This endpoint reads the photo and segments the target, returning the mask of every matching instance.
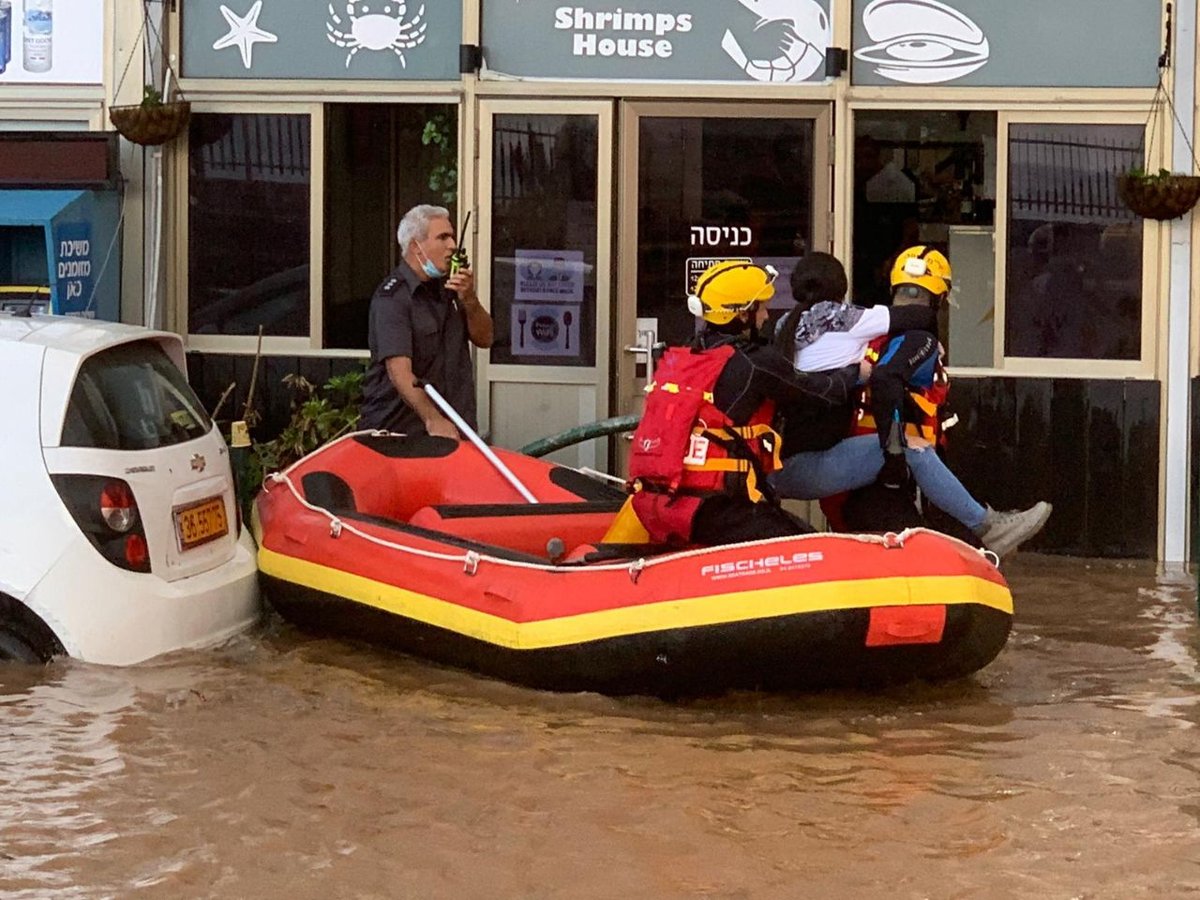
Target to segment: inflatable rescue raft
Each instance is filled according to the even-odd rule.
[[[267,480],[252,510],[263,590],[280,615],[307,631],[358,639],[522,684],[555,690],[682,695],[745,689],[794,690],[957,678],[986,667],[1005,645],[1011,626],[1012,596],[1001,573],[982,552],[932,531],[914,530],[895,535],[819,534],[686,550],[605,541],[626,497],[622,491],[573,469],[497,448],[495,452],[537,502],[528,502],[473,445],[445,438],[362,433],[336,440]]]

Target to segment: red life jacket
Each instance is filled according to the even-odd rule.
[[[946,401],[949,389],[948,375],[939,360],[936,366],[933,383],[929,388],[908,390],[908,401],[901,413],[905,423],[905,434],[911,437],[919,437],[936,446],[944,441],[942,420],[938,410]],[[876,422],[871,409],[870,387],[866,386],[860,393],[857,415],[851,430],[852,435],[877,434]],[[875,364],[891,338],[886,335],[869,343],[866,358]]]
[[[691,541],[692,523],[704,497],[726,492],[744,493],[753,502],[764,500],[758,479],[779,467],[780,438],[769,425],[774,415],[774,402],[766,399],[744,426],[738,426],[713,403],[713,388],[735,348],[725,345],[701,352],[685,347],[669,347],[654,374],[640,422],[635,432],[629,462],[629,477],[634,494],[631,505],[653,542],[686,544]]]

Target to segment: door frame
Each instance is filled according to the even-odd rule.
[[[617,243],[617,299],[614,322],[616,340],[613,346],[613,416],[631,412],[640,394],[635,377],[637,359],[626,348],[636,344],[638,253],[638,201],[639,119],[647,118],[809,119],[814,121],[813,174],[813,247],[832,249],[833,227],[833,102],[775,102],[627,100],[621,102],[619,137]]]
[[[491,363],[489,350],[479,350],[477,360],[477,394],[480,429],[491,430],[493,384],[509,383],[593,386],[595,391],[594,411],[579,410],[597,420],[608,416],[611,377],[610,354],[611,332],[614,186],[613,182],[614,110],[612,100],[552,100],[532,98],[480,99],[477,140],[477,259],[490,261],[493,257],[491,223],[492,213],[494,149],[493,128],[496,115],[591,115],[597,119],[596,304],[596,365],[591,367],[549,366]],[[491,310],[491,272],[489,264],[476,272],[477,289]],[[507,415],[519,414],[517,410],[508,410]]]

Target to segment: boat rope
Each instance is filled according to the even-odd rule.
[[[593,573],[599,571],[626,571],[635,585],[645,570],[689,558],[698,558],[733,549],[764,547],[779,543],[780,537],[688,549],[612,563],[540,563],[510,559],[474,550],[466,550],[460,554],[429,550],[389,540],[362,530],[326,508],[311,503],[298,490],[289,474],[303,459],[281,472],[271,473],[264,477],[263,487],[268,493],[273,485],[283,485],[301,506],[329,519],[331,536],[340,538],[350,534],[374,545],[428,559],[462,564],[467,574],[475,575],[481,563],[511,568],[561,573]],[[787,542],[835,538],[839,540],[901,548],[910,536],[921,533],[935,533],[942,537],[971,547],[955,538],[926,528],[909,528],[897,533],[875,534],[820,532],[786,537]],[[343,440],[350,439],[359,434],[387,434],[387,432],[368,431],[344,435],[321,449],[326,449]],[[987,555],[987,551],[972,547],[974,551]]]

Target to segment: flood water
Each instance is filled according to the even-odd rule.
[[[178,654],[137,667],[112,669],[75,663],[0,668],[0,897],[9,898],[829,898],[1168,898],[1200,895],[1200,683],[1195,581],[1158,575],[1154,566],[1027,556],[1006,567],[1018,607],[1013,636],[998,660],[968,681],[870,694],[738,695],[681,703],[546,693],[505,685],[385,652],[302,636],[277,619],[219,649]]]

